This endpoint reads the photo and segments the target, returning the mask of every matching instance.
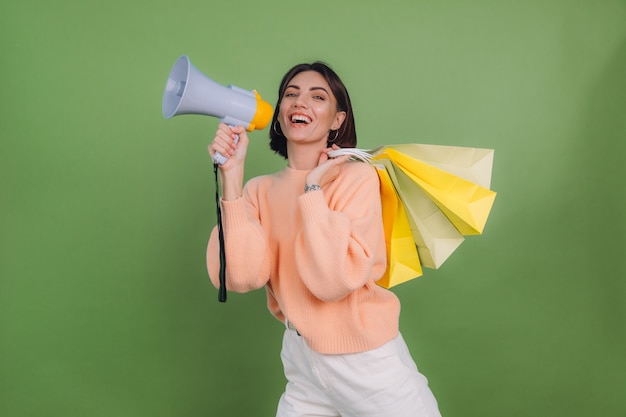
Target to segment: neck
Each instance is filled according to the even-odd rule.
[[[289,141],[287,142],[288,162],[288,166],[293,169],[300,170],[311,170],[318,165],[319,158],[322,152],[322,149],[319,144],[311,143],[313,144],[301,144],[295,145]]]

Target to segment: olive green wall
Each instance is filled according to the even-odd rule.
[[[218,82],[257,90],[273,104],[281,75],[294,63],[319,59],[329,62],[348,84],[354,104],[361,147],[412,142],[495,148],[493,187],[499,193],[483,237],[470,237],[440,269],[394,289],[403,302],[401,328],[420,369],[427,375],[445,417],[620,416],[626,412],[626,292],[624,203],[626,118],[626,2],[617,0],[444,1],[428,0],[322,0],[313,2],[205,1],[6,1],[0,7],[1,98],[0,191],[0,415],[8,417],[129,417],[272,416],[284,383],[279,355],[282,327],[266,312],[264,291],[233,295],[222,305],[206,276],[204,252],[210,228],[215,224],[213,170],[206,149],[218,122],[210,117],[188,116],[165,120],[160,113],[165,78],[178,55],[188,54],[196,66]],[[267,148],[267,131],[253,132],[247,176],[276,171],[284,163]]]

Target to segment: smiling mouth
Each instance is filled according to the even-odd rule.
[[[313,121],[308,116],[297,114],[295,114],[291,116],[291,122],[295,124],[309,124]]]

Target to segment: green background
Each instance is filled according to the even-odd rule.
[[[446,1],[428,0],[325,0],[306,2],[240,0],[222,1],[6,1],[0,5],[1,94],[0,196],[0,416],[113,417],[272,416],[284,383],[279,355],[283,327],[267,313],[264,291],[233,295],[222,305],[205,272],[204,250],[215,216],[212,166],[206,150],[218,123],[214,118],[193,116],[162,118],[161,99],[166,76],[178,55],[189,54],[194,65],[218,82],[258,90],[272,104],[283,72],[297,62],[321,59],[330,63],[347,83],[355,108],[360,147],[412,142],[495,148],[492,188],[499,193],[483,236],[469,238],[440,269],[394,289],[403,303],[401,328],[420,370],[427,376],[445,417],[532,416],[626,416],[626,292],[624,203],[626,118],[626,2],[615,0]],[[268,149],[267,131],[252,132],[247,177],[278,170],[285,163]]]

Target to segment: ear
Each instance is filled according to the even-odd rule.
[[[331,130],[338,130],[346,119],[346,112],[344,111],[340,111],[336,113],[335,119],[332,125],[331,126]]]

